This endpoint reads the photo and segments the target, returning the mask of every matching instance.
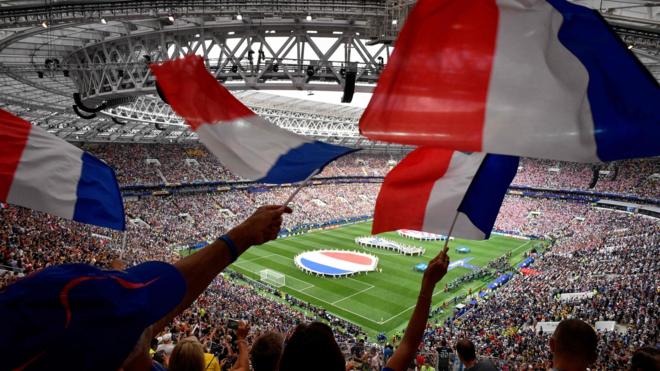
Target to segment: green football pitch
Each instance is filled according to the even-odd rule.
[[[353,242],[356,237],[370,235],[371,223],[361,223],[330,230],[322,230],[276,240],[258,247],[251,248],[234,263],[230,268],[258,281],[260,271],[266,268],[285,274],[285,286],[279,289],[295,297],[323,308],[331,313],[361,326],[371,335],[380,332],[390,333],[405,326],[415,305],[422,273],[412,270],[416,264],[428,261],[440,251],[443,242],[424,242],[400,237],[395,232],[383,234],[382,236],[405,244],[426,247],[426,253],[422,256],[408,256],[375,248],[364,248]],[[301,252],[319,249],[341,249],[365,252],[378,256],[380,272],[373,272],[338,279],[318,277],[303,273],[294,264],[293,257]],[[523,260],[523,253],[532,248],[535,242],[497,235],[493,235],[488,241],[454,240],[450,242],[450,260],[473,257],[469,263],[476,266],[484,266],[490,261],[511,251],[510,263],[516,264]],[[444,292],[444,284],[469,272],[468,268],[456,267],[448,272],[434,292],[433,304],[435,308],[459,295],[465,295],[471,287],[474,293],[487,284],[486,280],[471,281],[450,292]],[[455,246],[468,246],[472,251],[465,254],[456,253]]]

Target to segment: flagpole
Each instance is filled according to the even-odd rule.
[[[313,176],[317,175],[319,173],[319,169],[316,169],[304,180],[300,182],[298,186],[294,191],[283,204],[284,207],[287,207],[291,201],[292,201],[302,188],[304,188],[309,183]]]
[[[457,211],[454,217],[451,225],[445,240],[443,251],[444,252],[446,253],[448,250],[448,245],[450,237],[452,233],[458,217],[459,213],[458,211]]]

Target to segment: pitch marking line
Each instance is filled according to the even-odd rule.
[[[285,286],[301,292],[310,288],[315,287],[315,285],[304,281],[299,279],[292,276],[288,276],[285,280],[288,278],[289,280],[293,280],[301,282],[307,286],[301,289],[296,289],[290,286],[285,284]]]
[[[375,322],[381,325],[391,321],[393,319],[398,317],[402,314],[414,308],[415,308],[416,304],[405,309],[397,314],[392,316],[389,319],[382,321]],[[442,289],[432,295],[432,297],[434,297],[439,294],[443,293]]]
[[[253,258],[245,259],[239,259],[241,260],[237,263],[249,262],[266,258],[277,255],[279,254],[270,253],[272,254],[269,254]]]
[[[330,303],[330,304],[334,305],[340,302],[353,297],[354,296],[362,293],[369,290],[370,290],[377,286],[375,286],[369,283],[363,282],[349,277],[348,279],[352,281],[358,282],[364,285],[369,285],[369,287],[363,289],[357,292],[345,297],[338,300],[336,300]]]
[[[253,272],[253,270],[243,266],[244,263],[249,263],[258,260],[278,255],[279,254],[270,254],[266,255],[249,259],[242,260],[232,264],[234,266]],[[253,273],[257,273],[259,272],[255,272]]]
[[[347,277],[347,279],[352,281],[357,282],[363,285],[367,285],[371,287],[372,288],[376,286],[373,286],[373,285],[366,282],[363,282],[358,280],[351,277]]]
[[[367,291],[373,288],[374,287],[369,287],[350,295],[343,298],[330,303],[330,304],[335,305],[338,303],[348,299],[362,293]]]
[[[517,247],[512,250],[511,251],[511,255],[512,255],[517,251],[528,244],[534,240],[528,240],[528,241]]]

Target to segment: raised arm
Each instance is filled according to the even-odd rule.
[[[174,266],[180,271],[184,278],[187,286],[184,298],[177,307],[153,326],[153,332],[158,333],[176,316],[189,307],[192,303],[208,286],[217,275],[233,262],[231,249],[224,240],[217,240],[205,248],[178,261]],[[291,213],[291,208],[272,205],[261,207],[251,216],[239,225],[230,230],[227,234],[235,245],[237,257],[253,245],[259,245],[276,238],[280,230],[284,213]]]
[[[250,371],[249,358],[249,347],[246,339],[249,332],[249,324],[244,321],[240,321],[238,328],[236,332],[237,336],[237,342],[239,353],[237,361],[233,367],[232,366],[232,371]]]
[[[226,234],[235,246],[235,254],[224,240],[218,240],[196,253],[179,260],[174,266],[179,270],[186,283],[186,291],[183,298],[177,307],[154,324],[143,331],[142,335],[131,353],[124,362],[123,371],[144,370],[149,370],[151,366],[151,360],[148,354],[148,349],[151,338],[158,333],[175,317],[188,308],[197,297],[206,289],[213,279],[239,256],[251,246],[261,244],[276,238],[281,226],[283,213],[292,213],[289,207],[271,205],[262,207],[256,210],[254,214],[242,223],[231,230]]]
[[[386,367],[396,371],[405,371],[415,356],[426,326],[432,300],[433,291],[437,283],[446,273],[448,268],[449,260],[447,253],[447,248],[445,248],[434,258],[429,263],[422,280],[420,291],[416,305],[402,340],[401,343],[387,363]]]

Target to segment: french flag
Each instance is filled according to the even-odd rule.
[[[608,161],[660,155],[660,112],[660,89],[658,83],[623,43],[596,11],[562,0],[419,0],[409,16],[397,40],[395,50],[379,81],[369,105],[360,120],[360,131],[370,139],[408,144],[440,146],[468,152],[483,152],[582,162]]]
[[[203,59],[195,54],[159,65],[151,65],[151,69],[173,110],[182,117],[198,135],[201,142],[232,172],[244,178],[264,183],[281,184],[301,181],[318,172],[326,165],[339,157],[354,151],[353,149],[312,140],[280,128],[257,115],[239,101],[206,70]]]
[[[410,153],[394,168],[386,176],[376,201],[372,230],[373,234],[402,229],[408,229],[444,235],[448,235],[455,216],[456,220],[451,236],[476,240],[488,239],[506,192],[517,171],[519,159],[513,156],[478,153],[464,153],[436,147],[419,147]]]
[[[118,230],[125,230],[125,221],[122,197],[112,168],[93,156],[36,126],[5,111],[0,110],[0,174],[0,201],[41,211],[80,222]]]

